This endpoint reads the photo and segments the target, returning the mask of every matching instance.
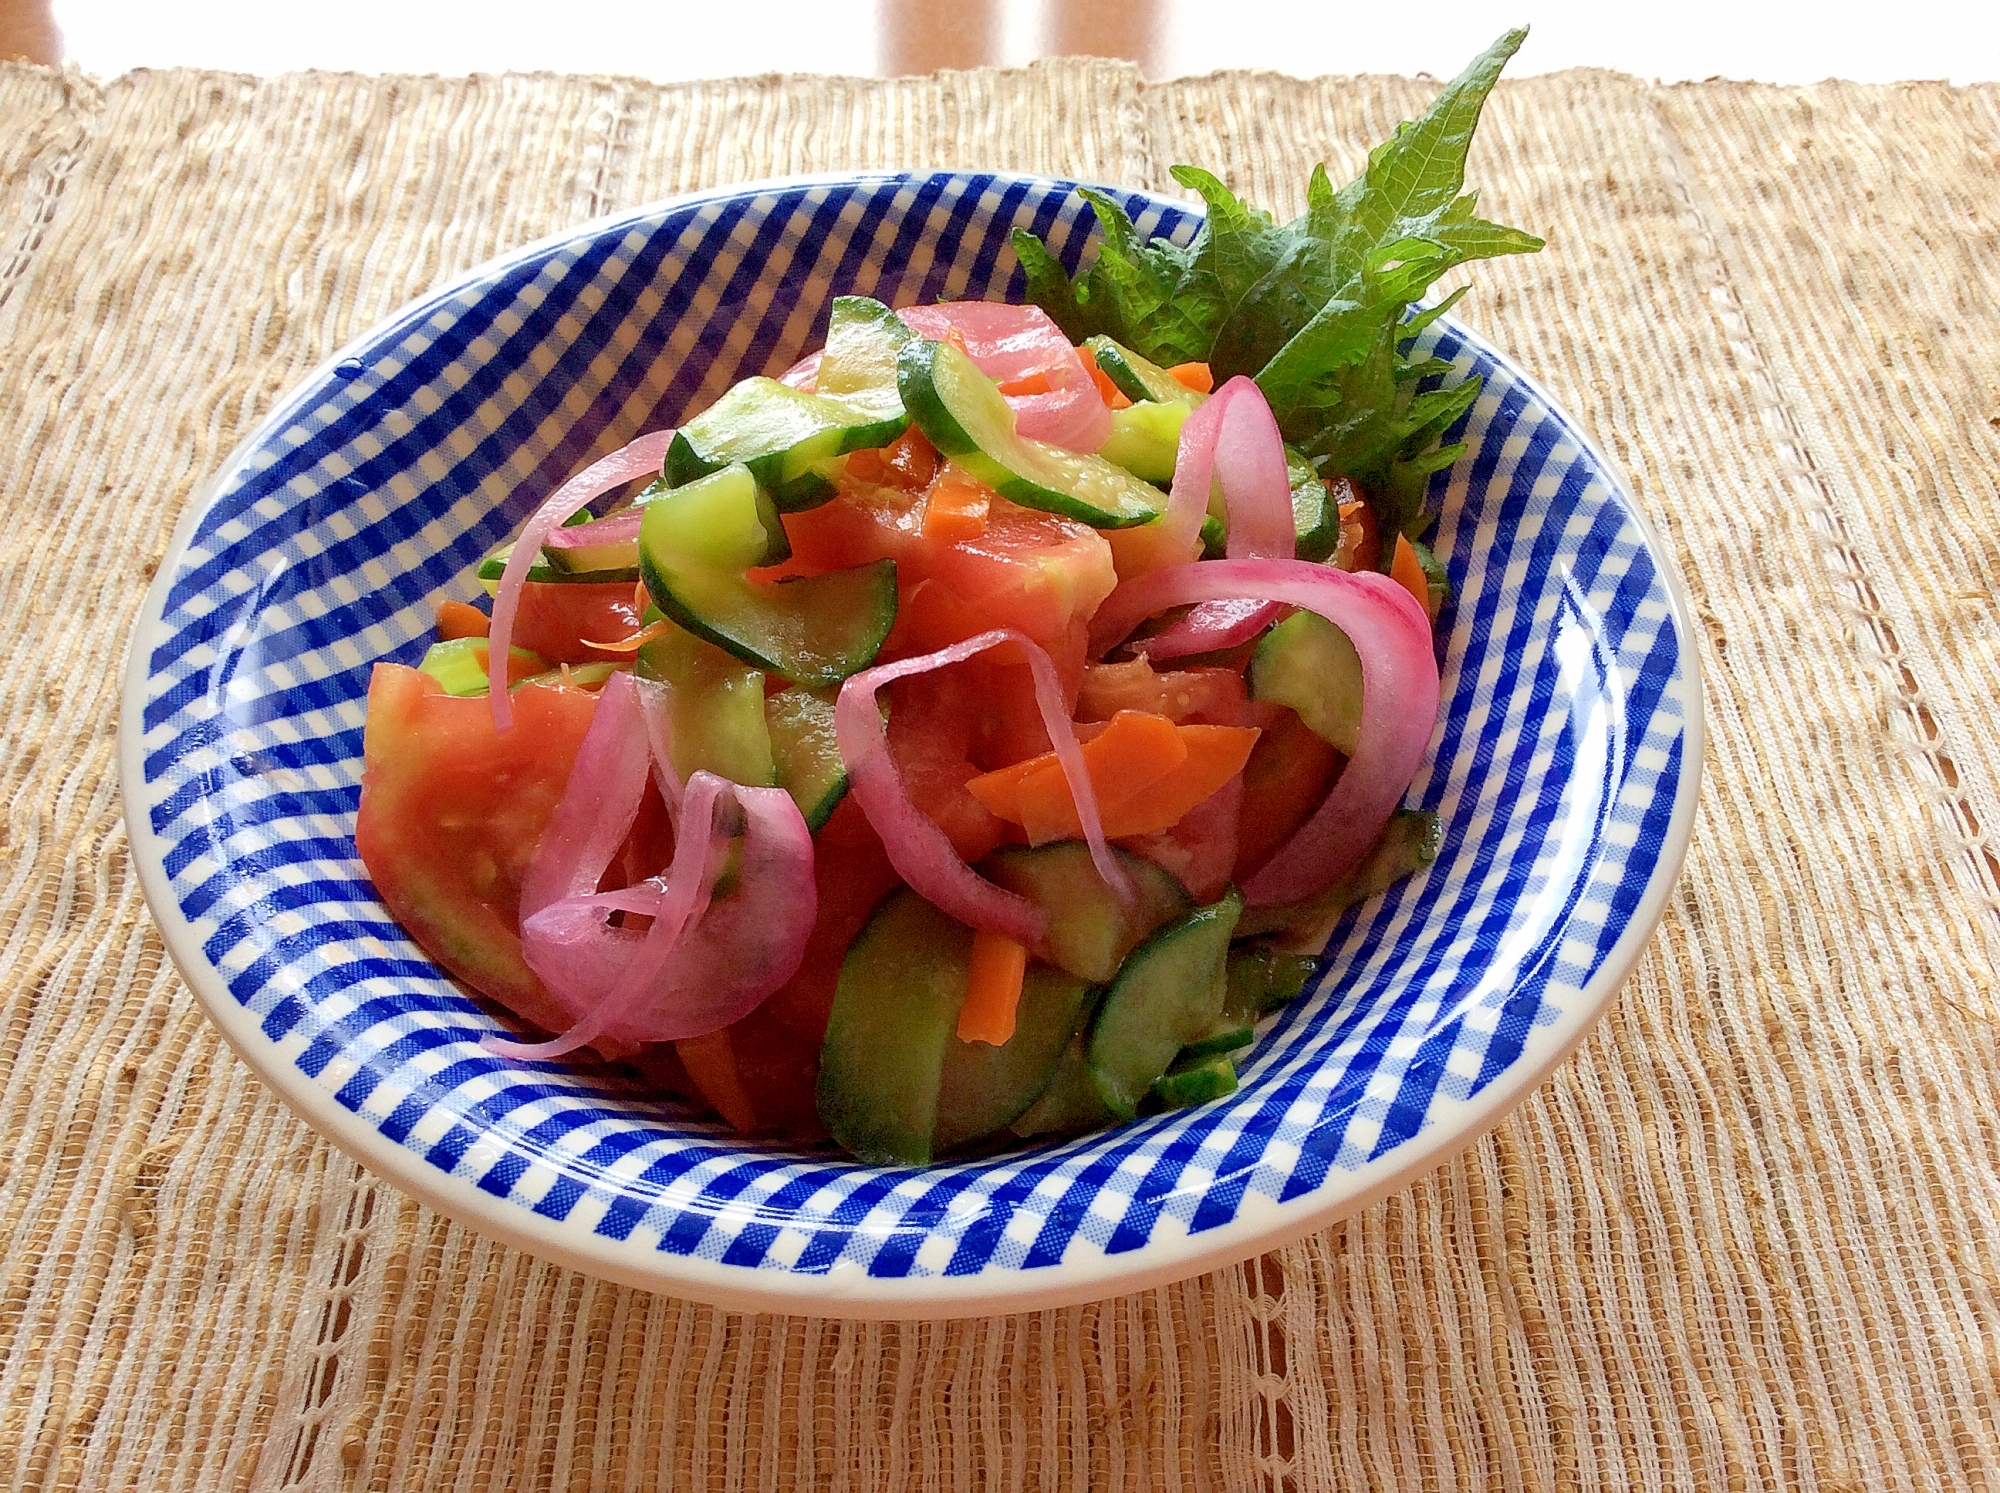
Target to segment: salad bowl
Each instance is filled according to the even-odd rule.
[[[1468,452],[1433,480],[1453,597],[1439,627],[1444,701],[1431,755],[1406,800],[1440,815],[1444,840],[1435,864],[1343,916],[1308,991],[1262,1030],[1233,1096],[1066,1141],[906,1167],[867,1166],[831,1150],[745,1140],[607,1067],[516,1063],[481,1049],[502,1020],[424,957],[382,906],[354,848],[366,693],[374,664],[422,657],[440,599],[476,595],[475,566],[564,476],[642,432],[672,425],[747,373],[782,370],[815,343],[834,295],[864,293],[895,304],[1021,295],[1009,231],[1028,227],[1073,268],[1088,253],[1094,222],[1069,182],[976,172],[798,178],[709,192],[618,215],[521,249],[434,292],[344,349],[282,402],[198,493],[147,595],[131,642],[119,742],[125,809],[144,888],[173,959],[235,1051],[312,1126],[372,1170],[446,1214],[544,1257],[617,1281],[742,1309],[845,1316],[934,1317],[1044,1308],[1148,1287],[1237,1261],[1339,1220],[1438,1165],[1496,1123],[1578,1045],[1610,1001],[1657,923],[1689,837],[1703,754],[1699,670],[1680,584],[1623,480],[1529,376],[1448,317],[1422,334],[1456,379],[1482,374],[1485,388],[1454,433]],[[1112,190],[1143,231],[1184,241],[1201,221],[1186,202]]]

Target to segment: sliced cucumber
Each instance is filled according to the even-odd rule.
[[[904,889],[885,901],[845,954],[821,1052],[816,1107],[833,1138],[863,1162],[927,1164],[932,1158],[946,1045],[956,1042],[956,1025],[968,982],[972,931],[915,894]]]
[[[750,377],[733,386],[707,410],[679,428],[665,458],[665,479],[677,488],[734,464],[744,464],[782,510],[793,511],[816,506],[833,496],[835,486],[819,468],[822,463],[847,452],[884,445],[902,433],[909,421],[899,406],[886,411],[799,390],[767,377]]]
[[[1114,1123],[1117,1117],[1106,1107],[1091,1079],[1083,1036],[1080,1032],[1065,1046],[1040,1097],[1011,1124],[1010,1129],[1020,1137],[1058,1137],[1088,1133]]]
[[[1151,1094],[1166,1109],[1180,1108],[1211,1101],[1235,1092],[1239,1086],[1233,1060],[1224,1054],[1191,1055],[1175,1062],[1152,1086]]]
[[[969,977],[973,932],[906,888],[885,899],[843,960],[822,1051],[817,1094],[819,1114],[835,1139],[865,1162],[925,1164],[939,1151],[968,1143],[1009,1125],[1047,1088],[1060,1054],[1087,1017],[1091,987],[1075,977],[1036,963],[1027,969],[1014,1037],[1000,1047],[957,1039],[956,1028]]]
[[[1223,1014],[1203,1033],[1185,1045],[1175,1066],[1196,1059],[1233,1052],[1252,1045],[1256,1039],[1254,1024],[1231,1015],[1225,1007]]]
[[[1192,405],[1180,401],[1135,403],[1111,413],[1111,432],[1097,454],[1151,484],[1170,485],[1174,474],[1181,431]]]
[[[670,754],[676,771],[683,781],[702,769],[746,786],[770,786],[778,781],[772,739],[766,723],[765,674],[680,628],[670,628],[666,634],[641,647],[635,666],[640,676],[667,684],[672,701]]]
[[[1244,936],[1329,927],[1346,909],[1379,894],[1395,882],[1431,864],[1439,852],[1442,828],[1435,812],[1399,809],[1392,815],[1377,843],[1362,865],[1314,897],[1298,904],[1250,909],[1238,931]]]
[[[1119,390],[1133,401],[1178,402],[1191,405],[1201,402],[1204,396],[1182,384],[1166,369],[1123,346],[1107,336],[1099,335],[1086,340],[1084,347],[1092,353],[1099,367]]]
[[[521,684],[536,684],[565,687],[595,689],[606,683],[612,675],[631,666],[605,661],[577,664],[560,664],[557,668],[520,680]]]
[[[1273,627],[1254,651],[1246,674],[1251,698],[1291,707],[1312,732],[1351,757],[1357,747],[1362,715],[1363,681],[1359,658],[1349,637],[1337,626],[1314,613],[1301,610]]]
[[[837,297],[831,305],[828,336],[817,376],[817,393],[839,399],[843,404],[886,421],[908,421],[897,384],[897,357],[902,346],[914,335],[886,304],[867,297]]]
[[[1296,533],[1296,557],[1322,562],[1337,549],[1340,536],[1339,506],[1308,460],[1293,448],[1286,446],[1285,454]]]
[[[437,681],[446,694],[462,697],[484,695],[489,692],[487,639],[477,637],[466,637],[442,641],[431,645],[418,666],[420,671]],[[537,653],[513,646],[508,652],[514,660],[541,668],[545,662]]]
[[[636,564],[599,571],[572,571],[558,568],[544,551],[528,569],[526,581],[539,584],[560,583],[597,584],[619,582],[631,583],[640,577]],[[487,551],[475,574],[483,589],[490,595],[497,594],[504,570],[514,547],[514,540],[507,540]]]
[[[809,687],[836,684],[873,660],[895,619],[897,597],[894,561],[886,559],[820,576],[754,584],[744,572],[785,557],[766,524],[762,492],[746,467],[735,464],[647,504],[639,541],[640,569],[653,600],[674,622],[748,663]]]
[[[944,1153],[1003,1129],[1018,1118],[1048,1087],[1059,1055],[1089,1016],[1091,988],[1088,982],[1036,960],[1026,969],[1013,1038],[999,1046],[954,1039],[946,1044],[937,1109],[934,1149]]]
[[[836,743],[834,721],[835,692],[794,688],[770,696],[762,702],[770,746],[775,762],[777,783],[791,793],[811,831],[821,828],[847,791],[848,777]]]
[[[1230,940],[1243,909],[1242,897],[1232,886],[1221,901],[1188,914],[1162,928],[1129,955],[1105,995],[1090,1028],[1086,1049],[1092,1080],[1106,1107],[1123,1120],[1134,1116],[1141,1101],[1185,1045],[1207,1033],[1221,1015],[1226,989],[1225,966]]]
[[[1018,436],[1013,412],[997,388],[959,347],[915,337],[903,346],[898,361],[899,390],[912,419],[939,450],[1017,505],[1055,513],[1100,528],[1122,528],[1153,520],[1165,509],[1165,494],[1101,456],[1076,452]]]
[[[1048,930],[1036,956],[1094,983],[1112,979],[1128,952],[1161,925],[1190,907],[1189,895],[1171,873],[1146,860],[1114,847],[1112,852],[1136,885],[1138,897],[1128,905],[1100,878],[1084,842],[1064,841],[1037,847],[1011,847],[989,856],[977,869],[996,884],[1028,899],[1048,914]]]
[[[1224,1004],[1224,1019],[1251,1022],[1289,1002],[1302,992],[1316,965],[1315,957],[1286,952],[1267,941],[1259,940],[1238,944],[1231,950],[1227,964],[1227,992]]]

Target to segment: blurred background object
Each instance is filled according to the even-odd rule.
[[[55,23],[48,0],[0,0],[0,60],[28,62],[53,65],[60,61],[63,53],[63,38]]]
[[[1589,65],[1672,81],[1723,76],[1795,84],[1839,76],[1867,82],[1929,77],[1961,83],[2000,80],[2000,4],[1921,0],[1896,8],[1891,24],[1878,3],[1833,0],[1811,7],[1745,4],[1742,0],[1684,0],[1670,13],[1594,0],[1549,0],[1497,5],[1464,0],[1366,6],[1267,0],[765,0],[732,5],[665,0],[609,0],[555,11],[539,0],[348,0],[333,8],[251,0],[53,0],[65,41],[58,42],[46,0],[0,0],[0,52],[48,61],[62,44],[68,61],[102,77],[137,67],[195,66],[267,74],[303,69],[455,74],[516,70],[635,75],[661,82],[773,72],[897,75],[985,65],[1018,65],[1045,55],[1088,54],[1131,59],[1152,79],[1234,68],[1268,68],[1295,75],[1451,72],[1509,25],[1527,21],[1534,29],[1510,76]]]

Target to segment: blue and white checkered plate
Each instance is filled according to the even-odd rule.
[[[821,331],[829,298],[853,291],[900,303],[1020,293],[1008,231],[1029,226],[1075,264],[1093,225],[1065,181],[939,172],[793,180],[703,194],[599,222],[522,250],[426,297],[313,374],[235,453],[194,504],[146,598],[131,649],[119,745],[127,819],[147,895],[175,961],[237,1052],[315,1128],[397,1185],[453,1217],[583,1271],[736,1308],[915,1318],[1040,1308],[1151,1286],[1250,1256],[1335,1221],[1414,1179],[1491,1126],[1571,1052],[1610,1000],[1658,920],[1688,839],[1702,760],[1701,692],[1685,597],[1629,492],[1590,443],[1530,380],[1468,330],[1446,321],[1425,334],[1457,371],[1487,380],[1461,431],[1470,453],[1437,480],[1444,513],[1436,541],[1455,589],[1441,629],[1445,705],[1434,752],[1407,797],[1442,817],[1437,863],[1349,915],[1334,931],[1315,986],[1262,1034],[1235,1096],[1066,1142],[913,1170],[860,1166],[835,1151],[751,1143],[596,1069],[503,1061],[477,1046],[500,1022],[427,960],[381,906],[353,848],[366,694],[373,664],[421,658],[440,598],[474,596],[473,565],[566,475],[602,452],[703,406],[741,375],[788,366]],[[1116,192],[1148,231],[1185,239],[1200,220],[1181,202]]]

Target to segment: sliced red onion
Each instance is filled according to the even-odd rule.
[[[522,920],[523,954],[559,1005],[576,1017],[576,1025],[550,1042],[527,1044],[487,1039],[486,1050],[517,1058],[553,1059],[605,1038],[621,1044],[676,1040],[716,1031],[746,1015],[797,972],[817,914],[811,835],[796,804],[783,789],[743,787],[700,771],[686,785],[674,861],[664,876],[621,891],[563,899]],[[741,836],[733,889],[719,900],[711,894],[728,862],[729,845]],[[650,915],[653,923],[643,934],[605,922],[612,911]]]
[[[651,750],[654,775],[674,829],[678,832],[683,785],[671,755],[672,714],[671,691],[658,681],[634,679],[638,687],[646,737]]]
[[[809,354],[779,376],[779,382],[809,393],[816,393],[818,372],[825,353],[823,349]]]
[[[588,730],[581,742],[563,795],[544,832],[522,881],[519,913],[523,921],[555,902],[594,894],[601,878],[637,819],[651,762],[638,684],[632,674],[612,674],[599,695]]]
[[[582,525],[558,526],[546,537],[543,549],[573,549],[615,544],[637,544],[644,507],[633,507]]]
[[[1084,452],[1097,452],[1111,433],[1111,413],[1075,347],[1040,307],[969,301],[903,308],[896,313],[919,336],[941,341],[955,328],[974,363],[990,378],[1003,384],[1037,374],[1045,375],[1051,387],[1048,393],[1005,395],[1014,412],[1019,435]]]
[[[506,659],[522,587],[540,549],[560,526],[594,499],[661,468],[674,431],[652,432],[605,456],[565,481],[531,516],[513,546],[496,593],[489,635],[489,696],[495,728],[503,731],[511,727],[511,707],[504,677],[496,682],[492,676],[492,658]]]
[[[1317,811],[1242,889],[1249,905],[1275,905],[1304,900],[1353,868],[1366,855],[1425,757],[1436,721],[1441,689],[1428,618],[1409,592],[1388,577],[1373,572],[1351,573],[1297,559],[1233,559],[1189,564],[1144,575],[1119,587],[1100,608],[1091,627],[1094,654],[1120,642],[1140,620],[1170,607],[1215,600],[1256,599],[1312,611],[1341,628],[1355,646],[1363,676],[1362,714],[1357,747]]]
[[[1230,559],[1291,558],[1296,555],[1296,532],[1282,438],[1266,400],[1253,380],[1240,375],[1227,382],[1183,425],[1167,519],[1180,532],[1198,533],[1213,479],[1220,479],[1227,511],[1227,555]],[[1134,646],[1150,658],[1165,659],[1218,651],[1248,640],[1278,619],[1282,607],[1267,601],[1236,600],[1205,603],[1159,634]]]
[[[836,703],[836,738],[854,796],[881,839],[898,874],[918,893],[969,926],[1001,933],[1031,947],[1040,943],[1047,916],[1026,899],[1002,889],[974,872],[957,854],[943,830],[908,799],[888,749],[886,729],[876,702],[876,693],[890,682],[954,664],[1006,643],[1018,645],[1028,657],[1042,718],[1068,783],[1095,867],[1109,886],[1129,901],[1135,891],[1104,837],[1099,809],[1052,660],[1041,647],[1016,629],[994,629],[935,652],[864,669],[844,682]]]

